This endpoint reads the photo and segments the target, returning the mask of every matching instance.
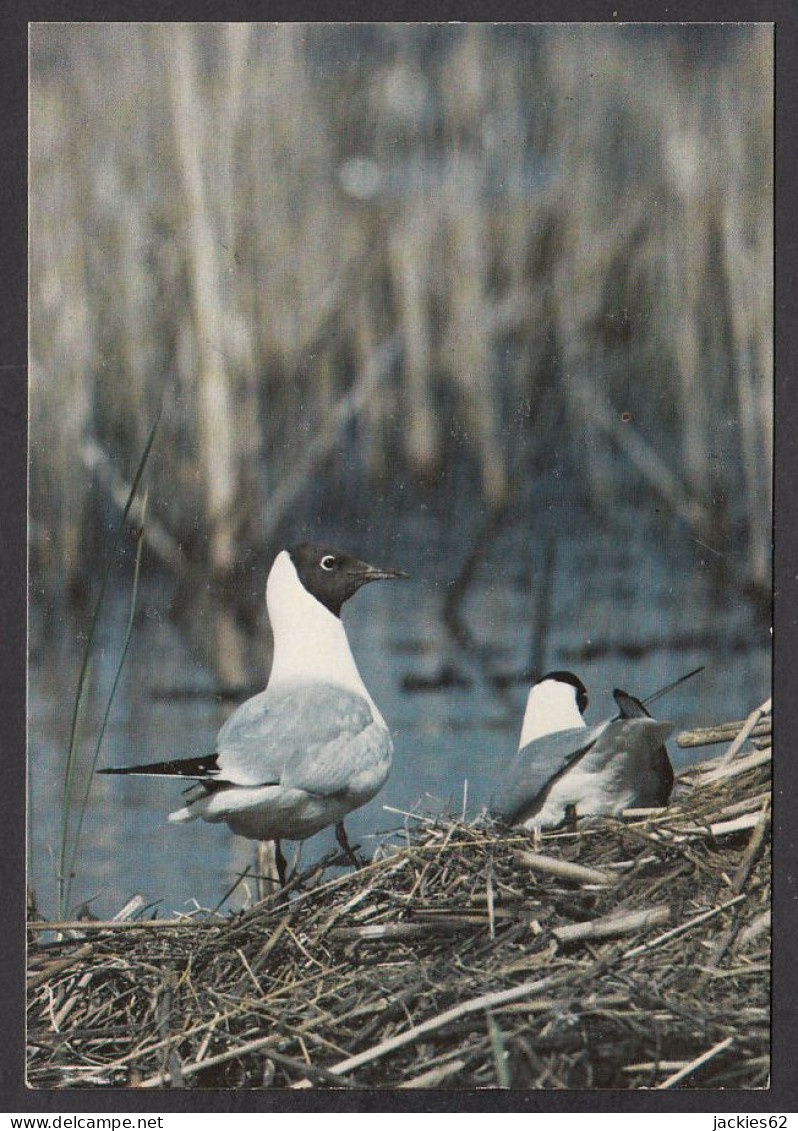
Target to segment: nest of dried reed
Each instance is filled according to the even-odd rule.
[[[769,1075],[770,967],[770,749],[702,764],[680,776],[676,801],[666,810],[585,822],[534,841],[530,833],[502,828],[483,818],[471,823],[416,816],[362,868],[334,875],[317,866],[243,913],[181,919],[33,927],[29,946],[28,1081],[34,1087],[107,1086],[164,1087],[514,1087],[518,1088],[765,1087]]]

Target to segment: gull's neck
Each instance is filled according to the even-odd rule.
[[[315,682],[331,684],[361,695],[376,709],[359,673],[341,620],[304,588],[287,551],[282,551],[277,557],[269,575],[266,588],[267,609],[274,637],[274,654],[268,686],[274,688],[282,685]]]
[[[576,703],[576,689],[571,685],[555,680],[546,680],[530,689],[520,735],[519,749],[536,739],[559,731],[587,726]]]

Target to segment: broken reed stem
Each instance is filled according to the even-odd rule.
[[[772,701],[768,699],[758,708],[751,712],[739,733],[720,760],[720,766],[724,767],[730,764],[736,757],[745,742],[755,729],[762,716],[771,714]]]
[[[451,1061],[447,1064],[427,1071],[406,1081],[400,1083],[396,1086],[401,1089],[420,1088],[428,1088],[437,1086],[446,1078],[460,1071],[465,1065],[465,1061],[459,1058]]]
[[[709,827],[712,835],[717,838],[727,835],[732,835],[738,832],[753,828],[757,825],[759,818],[758,813],[748,813],[741,816],[728,820],[711,824]]]
[[[561,944],[598,939],[633,933],[666,922],[670,919],[670,907],[664,904],[637,911],[624,912],[584,922],[553,928],[552,933]]]
[[[625,952],[624,959],[628,959],[636,955],[655,948],[668,942],[673,938],[707,921],[743,901],[747,896],[740,895],[731,900],[700,914],[652,940]]]
[[[685,1067],[688,1062],[681,1060],[661,1060],[659,1061],[651,1061],[628,1065],[623,1067],[622,1071],[626,1073],[637,1073],[657,1071],[664,1071],[671,1072]]]
[[[91,944],[85,944],[76,951],[62,958],[55,958],[41,969],[29,974],[27,984],[29,992],[48,982],[55,976],[87,958],[91,955],[92,949]]]
[[[716,783],[722,780],[739,775],[771,761],[772,757],[772,747],[755,752],[728,765],[724,766],[720,765],[709,773],[702,773],[698,778],[696,784],[700,787]]]
[[[229,1049],[223,1053],[181,1066],[181,1073],[184,1078],[190,1077],[198,1072],[227,1062],[233,1059],[250,1054],[267,1048],[281,1039],[277,1034],[272,1034]],[[172,1072],[164,1072],[152,1076],[134,1086],[143,1089],[148,1089],[157,1087],[172,1082]]]
[[[680,748],[689,748],[722,743],[731,741],[737,737],[746,724],[746,720],[742,720],[711,727],[700,728],[679,732],[676,736],[675,741]],[[772,734],[772,725],[770,716],[757,722],[749,733],[749,737],[763,737]]]
[[[734,894],[742,893],[755,863],[763,846],[765,838],[770,826],[770,805],[768,801],[763,808],[745,853],[734,875],[732,882],[732,890]]]
[[[734,1037],[727,1037],[704,1053],[679,1069],[666,1079],[657,1085],[657,1089],[666,1089],[672,1087],[732,1045],[734,1041]]]
[[[149,1055],[166,1047],[173,1043],[174,1038],[170,1036],[148,1045],[138,1048],[125,1056],[101,1066],[105,1072],[116,1070],[134,1062],[145,1055]],[[193,1026],[180,1034],[183,1039],[204,1031],[208,1038],[220,1023],[225,1022],[234,1017],[241,1010],[231,1010],[221,1014],[216,1014],[212,1019]],[[86,1064],[77,1066],[63,1066],[71,1070],[86,1072]],[[197,1062],[202,1059],[202,1054],[207,1046],[205,1039],[196,1058]],[[79,1086],[83,1081],[79,1078],[74,1081],[75,1086]]]
[[[421,939],[436,933],[448,933],[470,929],[477,925],[483,924],[489,927],[489,918],[473,916],[469,918],[443,918],[422,923],[391,923],[367,925],[356,927],[333,928],[328,933],[330,938],[342,941],[380,941]]]
[[[551,857],[539,853],[520,851],[514,854],[517,860],[534,871],[550,875],[561,879],[572,880],[581,884],[592,884],[609,885],[617,882],[617,878],[606,872]]]
[[[223,918],[217,922],[185,918],[168,920],[84,920],[34,921],[26,923],[26,929],[39,932],[48,931],[60,932],[69,930],[94,932],[103,931],[160,930],[183,929],[206,930],[219,929],[229,925]]]
[[[530,981],[506,990],[485,994],[462,1003],[426,1021],[388,1039],[363,1052],[338,1063],[329,1070],[337,1075],[352,1071],[363,1065],[374,1061],[456,1020],[475,1012],[488,1010],[500,1005],[542,992],[558,982],[555,977]],[[310,1086],[304,1081],[293,1085],[294,1088],[304,1088]]]

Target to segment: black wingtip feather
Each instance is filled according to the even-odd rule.
[[[650,714],[646,708],[643,702],[631,694],[620,689],[616,688],[613,692],[613,696],[619,709],[621,719],[646,718],[651,718]]]
[[[217,775],[219,771],[217,754],[195,758],[173,760],[136,766],[106,768],[95,771],[100,774],[119,775],[156,775],[195,779],[200,780]]]

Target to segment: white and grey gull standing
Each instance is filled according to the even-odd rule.
[[[490,802],[490,814],[505,821],[531,828],[551,827],[562,823],[571,809],[578,816],[614,816],[629,808],[667,805],[673,781],[673,771],[663,743],[673,729],[673,724],[651,719],[641,701],[617,689],[614,693],[620,714],[590,728],[582,716],[589,702],[583,682],[571,672],[557,671],[546,674],[530,688],[517,752],[497,785]]]
[[[195,779],[184,806],[168,816],[172,822],[198,820],[226,823],[233,832],[248,839],[277,841],[277,861],[281,882],[285,883],[285,861],[278,842],[283,839],[302,840],[334,824],[338,841],[350,860],[355,861],[343,824],[344,816],[376,796],[389,775],[393,746],[388,727],[361,678],[340,617],[342,606],[361,586],[372,581],[408,577],[402,570],[376,567],[331,547],[304,542],[277,555],[266,582],[266,604],[274,639],[272,666],[266,689],[243,703],[229,718],[218,733],[214,752],[205,756],[98,771],[107,774],[140,774]]]

